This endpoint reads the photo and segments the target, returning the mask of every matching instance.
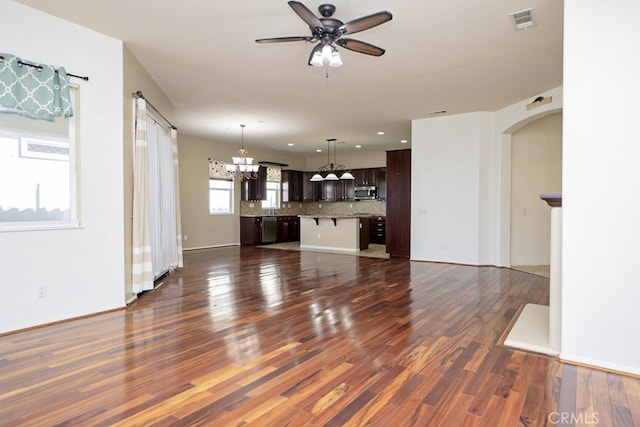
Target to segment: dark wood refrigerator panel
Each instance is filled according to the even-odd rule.
[[[401,150],[387,151],[387,169],[386,178],[387,182],[386,209],[386,250],[393,258],[410,258],[411,192],[411,149]]]

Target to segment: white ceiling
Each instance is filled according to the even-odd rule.
[[[405,148],[411,144],[411,119],[433,117],[433,112],[446,110],[448,114],[497,110],[562,84],[562,38],[563,4],[562,0],[445,0],[437,1],[399,0],[335,0],[335,17],[344,22],[386,9],[393,14],[393,20],[377,27],[349,36],[384,48],[387,52],[379,58],[340,49],[344,66],[329,69],[329,77],[325,79],[325,69],[306,65],[312,44],[305,42],[256,44],[256,38],[309,35],[309,28],[283,0],[236,1],[202,0],[17,0],[25,4],[122,40],[147,70],[175,106],[175,122],[180,132],[207,137],[220,142],[239,143],[240,123],[245,123],[245,145],[263,147],[299,155],[313,155],[316,148],[325,149],[328,137],[346,142],[340,150],[355,150],[355,144],[362,144],[362,150]],[[532,7],[537,26],[516,32],[508,14]],[[303,0],[304,4],[317,15],[318,2]]]

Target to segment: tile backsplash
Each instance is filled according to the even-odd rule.
[[[299,202],[283,203],[282,208],[273,210],[276,215],[306,215],[321,214],[326,215],[337,214],[341,215],[350,214],[368,214],[386,216],[386,201],[374,200],[376,201],[356,201],[334,202],[324,202],[320,201],[314,202]],[[263,215],[270,214],[271,210],[262,209],[260,201],[240,201],[240,215]]]

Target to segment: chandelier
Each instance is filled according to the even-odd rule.
[[[244,149],[244,132],[245,124],[241,124],[241,148],[238,157],[232,157],[233,164],[226,164],[226,169],[228,176],[237,177],[240,179],[257,179],[258,175],[259,165],[253,165],[253,157],[245,157],[248,151]]]
[[[328,162],[319,168],[317,173],[313,175],[310,181],[313,182],[347,180],[355,180],[354,176],[349,172],[345,170],[345,166],[337,163],[336,156],[336,138],[332,138],[327,140],[327,152]],[[333,143],[334,151],[334,161],[330,162],[330,144]],[[339,179],[336,173],[342,173]],[[325,177],[322,176],[322,173],[327,173]]]

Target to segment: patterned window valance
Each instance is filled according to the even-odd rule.
[[[281,169],[277,167],[273,167],[269,166],[268,168],[267,166],[267,181],[270,182],[276,182],[280,183],[281,181]]]
[[[210,179],[216,179],[233,180],[233,177],[227,172],[226,167],[226,162],[218,160],[209,158],[209,175]]]
[[[63,117],[67,118],[73,116],[67,73],[63,67],[57,68],[50,65],[32,63],[10,54],[0,53],[0,113],[16,114],[35,119],[53,121],[55,117]]]

